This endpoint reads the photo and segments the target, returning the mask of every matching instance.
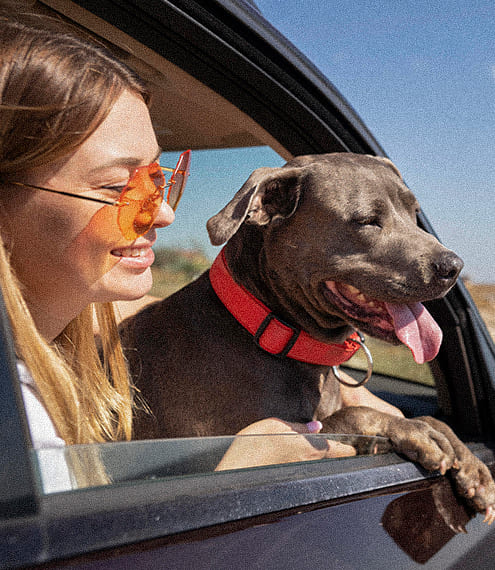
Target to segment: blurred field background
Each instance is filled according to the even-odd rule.
[[[201,247],[197,246],[186,249],[174,248],[160,248],[155,251],[155,262],[152,268],[154,283],[151,295],[158,297],[167,297],[198,277],[202,273],[210,267],[212,261],[204,252]],[[403,378],[430,385],[435,384],[428,364],[420,365],[415,363],[409,350],[403,346],[395,347],[381,341],[367,337],[366,342],[375,360],[374,371],[378,373]],[[491,335],[495,340],[495,284],[479,284],[466,279],[465,283],[469,291],[478,307]],[[366,370],[367,362],[361,350],[347,363],[353,367]]]
[[[210,260],[199,246],[189,249],[165,248],[155,249],[155,261],[151,269],[153,276],[153,287],[150,294],[154,296],[164,298],[172,294],[193,280],[210,267],[212,260]]]

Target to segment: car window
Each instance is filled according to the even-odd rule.
[[[236,445],[245,449],[256,450],[266,446],[280,447],[286,445],[311,445],[316,450],[325,448],[328,442],[341,444],[348,447],[349,457],[379,455],[389,451],[388,439],[376,436],[372,437],[356,435],[328,434],[268,434],[264,435],[252,435],[187,438],[80,445],[33,450],[32,457],[44,495],[92,487],[123,484],[135,481],[145,481],[160,480],[193,475],[203,475],[232,470],[221,462]],[[252,453],[242,468],[263,468],[286,462],[282,461],[264,461],[262,454]],[[319,459],[314,461],[336,461]]]
[[[155,284],[152,294],[161,297],[167,296],[194,278],[209,266],[220,249],[209,245],[205,222],[228,202],[254,169],[263,166],[280,166],[293,155],[278,139],[277,113],[262,126],[247,112],[234,104],[181,67],[150,49],[131,37],[73,5],[67,15],[76,21],[81,20],[129,65],[135,68],[152,88],[152,100],[151,115],[160,146],[165,150],[160,160],[163,165],[175,165],[178,153],[189,148],[193,150],[191,173],[186,192],[180,204],[174,224],[165,231],[159,232],[156,260],[154,268]],[[419,366],[414,363],[407,348],[393,347],[367,338],[374,361],[374,375],[368,386],[380,396],[399,406],[411,415],[436,411],[437,402],[434,378],[428,365]],[[367,365],[361,350],[348,364],[348,370],[359,377]],[[51,463],[48,451],[37,454],[42,476]],[[47,3],[63,10],[64,2],[51,1]],[[118,468],[113,465],[111,480],[115,480]],[[155,447],[165,448],[172,444],[154,443]],[[129,450],[130,456],[135,444],[124,444]],[[56,457],[64,452],[54,451]]]

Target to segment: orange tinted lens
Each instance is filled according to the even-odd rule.
[[[176,167],[171,177],[168,190],[167,201],[171,208],[175,211],[183,194],[189,174],[190,160],[190,151],[188,150],[181,154]]]
[[[138,168],[131,177],[126,187],[119,198],[120,203],[118,217],[118,224],[123,235],[126,239],[133,240],[147,232],[153,224],[159,212],[163,199],[165,178],[158,164],[154,163],[147,166]]]

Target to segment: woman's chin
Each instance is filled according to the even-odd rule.
[[[149,293],[153,284],[153,280],[150,268],[147,268],[144,272],[137,275],[132,275],[120,276],[108,274],[102,285],[99,296],[97,295],[99,302],[130,301],[138,300]]]

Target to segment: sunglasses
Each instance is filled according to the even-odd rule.
[[[130,177],[117,200],[107,200],[41,187],[26,183],[14,182],[8,182],[17,185],[78,198],[86,200],[118,207],[117,221],[122,235],[128,240],[134,240],[149,231],[158,216],[167,189],[166,203],[175,211],[183,194],[189,174],[191,150],[187,150],[181,154],[174,169],[161,166],[155,162],[146,166],[138,167]],[[173,172],[167,183],[164,172]]]

